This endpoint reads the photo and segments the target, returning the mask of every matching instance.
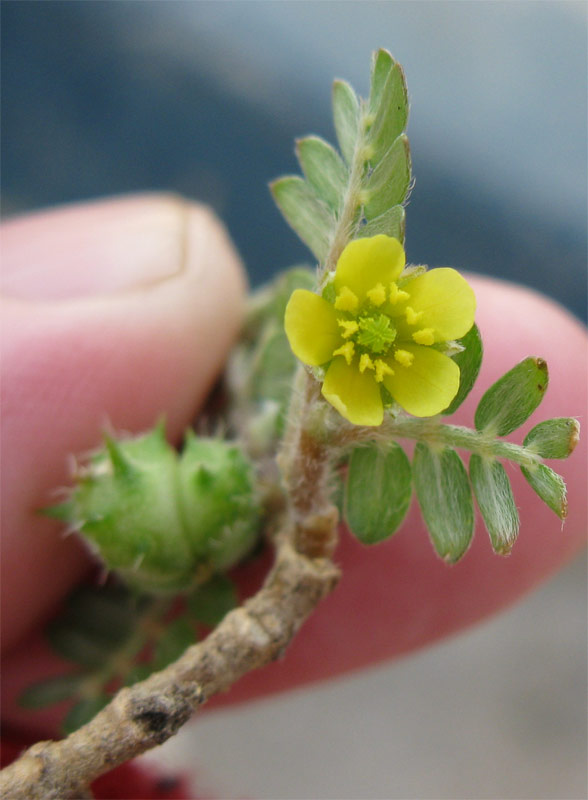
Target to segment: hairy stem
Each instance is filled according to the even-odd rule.
[[[360,192],[362,179],[366,168],[367,156],[365,137],[368,122],[365,109],[361,107],[358,128],[358,134],[350,170],[348,186],[344,197],[341,211],[338,218],[330,248],[323,267],[319,272],[319,281],[329,271],[334,269],[341,253],[349,241],[354,235],[353,225],[357,220],[357,212],[361,205],[361,199]]]
[[[526,447],[509,442],[469,428],[441,423],[438,419],[419,419],[400,416],[396,418],[387,418],[378,429],[368,428],[350,427],[340,430],[334,435],[332,443],[340,447],[364,441],[389,441],[394,438],[404,438],[424,442],[433,447],[440,446],[449,446],[467,450],[485,457],[506,459],[530,469],[540,463],[542,459]]]

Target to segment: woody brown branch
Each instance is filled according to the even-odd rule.
[[[298,629],[316,606],[336,585],[339,572],[327,558],[312,559],[296,552],[285,536],[278,546],[276,563],[258,594],[234,611],[201,643],[190,647],[178,661],[145,681],[120,691],[109,705],[89,723],[62,741],[38,742],[2,773],[2,797],[8,800],[62,800],[82,797],[91,782],[101,774],[163,742],[176,733],[198,707],[215,694],[225,690],[243,675],[280,657]]]

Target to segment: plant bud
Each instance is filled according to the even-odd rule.
[[[47,514],[62,519],[79,531],[107,567],[117,571],[129,584],[142,591],[154,593],[190,590],[211,572],[223,570],[237,562],[255,542],[259,521],[259,505],[255,496],[253,467],[237,446],[218,439],[200,439],[189,433],[184,452],[180,455],[166,442],[163,425],[159,425],[150,433],[119,442],[105,435],[105,447],[94,453],[86,466],[80,468],[75,476],[76,484],[67,502],[46,510]]]

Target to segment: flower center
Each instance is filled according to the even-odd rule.
[[[385,352],[389,347],[396,337],[396,330],[390,318],[382,313],[372,316],[363,316],[358,319],[359,331],[356,337],[357,344],[362,346],[371,352],[377,354]]]

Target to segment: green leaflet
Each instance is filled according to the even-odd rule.
[[[234,583],[226,575],[217,575],[186,598],[189,611],[197,621],[210,627],[216,626],[224,617],[230,611],[237,606],[238,600]]]
[[[335,130],[340,149],[348,165],[352,162],[359,130],[359,118],[360,112],[358,99],[353,89],[347,82],[340,80],[335,80],[333,86],[332,99]]]
[[[96,714],[100,711],[107,705],[111,698],[104,693],[100,693],[95,696],[83,699],[72,707],[66,716],[62,726],[63,734],[68,735],[92,720]]]
[[[358,238],[369,237],[380,234],[384,234],[392,237],[403,243],[405,238],[405,209],[400,205],[390,207],[382,214],[372,219],[359,229],[358,234]]]
[[[154,649],[152,662],[149,665],[151,671],[157,671],[167,666],[181,656],[189,646],[196,643],[198,639],[196,631],[194,627],[184,613],[170,622],[165,623],[165,628],[162,634],[158,638]]]
[[[378,164],[365,182],[363,191],[365,216],[368,221],[383,214],[392,207],[402,203],[407,194],[411,178],[411,163],[409,142],[405,134],[401,134],[395,139]]]
[[[297,141],[296,146],[297,156],[304,175],[317,194],[334,213],[338,213],[348,181],[348,170],[341,158],[331,145],[324,140],[316,136],[310,136]]]
[[[548,386],[548,372],[546,362],[539,358],[529,357],[518,364],[503,376],[484,393],[475,414],[475,428],[491,435],[503,436],[509,434],[523,424],[541,402]]]
[[[298,176],[284,176],[269,185],[276,203],[289,224],[314,254],[319,262],[323,261],[327,254],[335,222],[334,218],[326,207],[321,201],[314,190],[305,180]]]
[[[567,515],[567,495],[565,482],[561,476],[544,464],[539,464],[534,467],[529,469],[521,466],[521,472],[536,493],[557,515],[560,519],[564,520]]]
[[[367,139],[372,149],[370,160],[372,166],[378,164],[388,149],[390,145],[406,127],[408,116],[408,98],[404,74],[401,67],[392,57],[388,51],[381,49],[375,53],[372,65],[372,72],[369,105],[369,113],[373,120],[368,133]]]
[[[298,288],[304,288],[312,291],[316,285],[316,278],[313,270],[305,266],[295,266],[279,274],[269,283],[259,288],[249,296],[246,312],[246,318],[242,336],[248,343],[255,345],[265,326],[277,324],[283,326],[284,315],[286,306],[293,291]]]
[[[504,468],[500,462],[492,459],[486,459],[477,454],[472,454],[469,466],[470,477],[475,496],[491,540],[494,551],[501,555],[508,555],[517,537],[519,529],[519,518],[509,479]]]
[[[416,491],[422,514],[436,551],[446,562],[455,563],[463,556],[471,541],[474,528],[474,513],[470,485],[465,468],[456,450],[446,448],[441,451],[433,450],[420,441],[416,446],[413,462],[413,472]]]
[[[575,418],[554,418],[540,423],[533,428],[524,439],[524,445],[534,453],[543,458],[552,458],[563,459],[568,457],[573,451],[579,440],[580,424]]]
[[[52,622],[48,629],[49,642],[55,651],[63,658],[88,668],[101,668],[112,654],[117,650],[130,638],[139,617],[139,610],[146,605],[144,601],[134,596],[122,587],[109,585],[105,587],[81,586],[69,596],[63,613]]]
[[[403,449],[395,443],[383,445],[371,444],[354,449],[350,458],[344,496],[344,516],[352,533],[364,544],[374,544],[389,538],[398,528],[404,519],[409,508],[412,492],[410,463]]]
[[[276,325],[272,329],[268,328],[264,337],[259,342],[260,346],[254,366],[256,377],[252,382],[253,398],[259,402],[274,400],[284,408],[290,398],[292,378],[297,362],[291,350],[284,332],[283,325]]]
[[[465,348],[465,349],[452,357],[458,365],[460,369],[460,383],[458,391],[452,402],[443,413],[445,415],[451,415],[459,408],[473,387],[478,376],[482,361],[483,353],[483,346],[478,327],[474,324],[468,333],[457,342]]]
[[[19,696],[19,706],[30,709],[37,709],[44,708],[71,698],[78,693],[80,682],[83,676],[76,672],[57,676],[31,685]]]

